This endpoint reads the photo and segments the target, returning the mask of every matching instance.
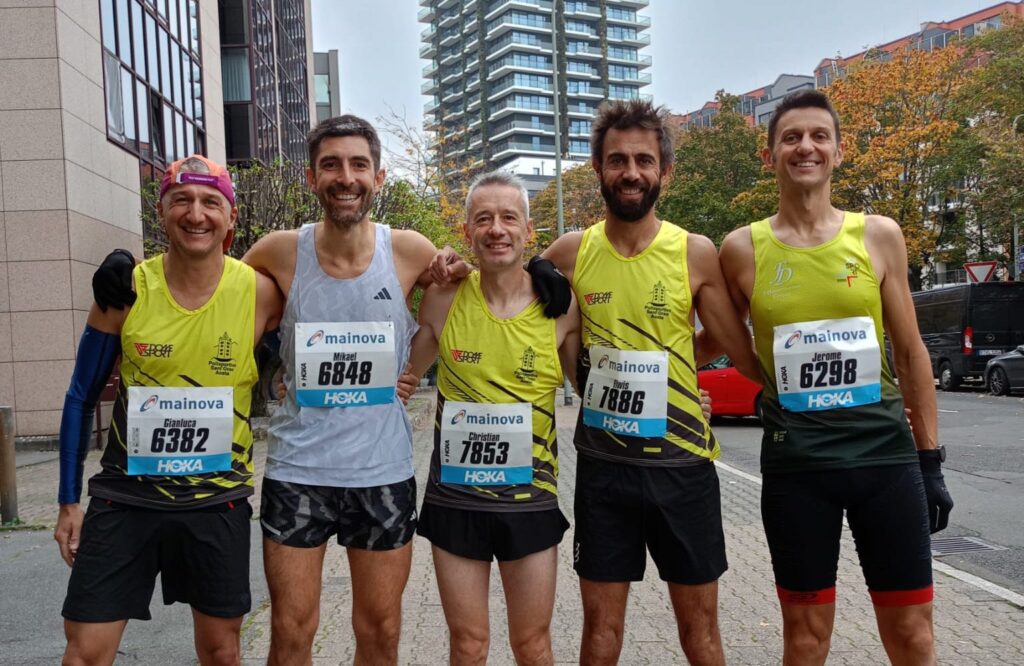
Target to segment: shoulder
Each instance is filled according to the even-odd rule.
[[[413,230],[391,229],[392,245],[394,252],[406,259],[424,259],[428,263],[432,260],[437,250],[432,242],[419,232]]]
[[[431,324],[439,336],[441,326],[445,321],[458,292],[460,283],[440,285],[442,284],[433,283],[424,290],[419,312],[420,316],[420,322]]]
[[[582,243],[584,232],[580,231],[575,231],[564,234],[551,243],[541,256],[551,261],[563,272],[572,272],[575,265],[576,256]]]
[[[898,240],[902,241],[903,237],[901,227],[891,218],[880,215],[874,215],[866,214],[864,218],[864,233],[866,238],[882,241]]]
[[[752,233],[750,224],[732,231],[723,239],[721,247],[721,253],[722,257],[746,254],[753,251]]]
[[[691,233],[687,233],[686,247],[688,260],[693,261],[704,261],[712,259],[717,260],[717,250],[713,242],[707,237],[699,234]]]
[[[267,267],[271,264],[278,265],[283,263],[292,264],[296,255],[299,235],[299,230],[280,230],[271,232],[258,240],[243,256],[242,261],[256,268]]]

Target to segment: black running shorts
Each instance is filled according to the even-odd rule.
[[[570,525],[559,508],[536,511],[502,512],[460,509],[425,503],[422,508],[417,531],[435,546],[460,557],[489,562],[496,558],[499,562],[516,560],[558,545]]]
[[[718,477],[713,463],[679,467],[652,467],[609,462],[582,454],[578,456],[575,501],[574,568],[582,578],[600,582],[638,581],[643,579],[648,549],[664,581],[695,586],[717,580],[727,569]]]
[[[264,536],[282,545],[303,548],[319,547],[335,534],[339,544],[345,547],[378,551],[397,549],[410,541],[414,534],[417,520],[415,477],[390,485],[362,488],[344,488],[298,484],[265,478],[262,485],[261,508],[261,523]]]
[[[150,620],[149,607],[154,589],[156,576],[160,574],[164,604],[186,603],[199,612],[215,617],[236,618],[249,612],[251,604],[249,581],[251,506],[244,499],[195,510],[167,511],[137,508],[93,497],[87,510],[62,612],[63,618],[78,622],[109,622],[130,619]]]
[[[787,592],[792,598],[791,603],[815,603],[813,594],[826,591],[821,604],[834,594],[843,518],[845,510],[868,588],[873,594],[926,590],[930,601],[932,569],[927,509],[923,482],[918,463],[900,465],[781,474],[763,474],[762,515],[780,598],[787,602]]]

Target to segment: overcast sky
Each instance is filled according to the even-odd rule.
[[[780,73],[810,74],[821,59],[839,54],[849,55],[918,30],[921,22],[949,20],[998,3],[993,0],[748,0],[654,0],[640,13],[651,17],[651,45],[642,52],[653,57],[652,84],[643,90],[678,114],[699,108],[721,88],[739,94],[772,82]],[[415,20],[420,7],[417,0],[312,0],[314,50],[339,50],[342,110],[372,119],[387,113],[388,106],[405,115],[410,124],[420,126],[426,97],[420,94],[422,70],[427,63],[419,58],[421,24]]]

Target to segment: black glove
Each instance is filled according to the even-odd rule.
[[[526,270],[530,273],[533,288],[544,305],[544,314],[550,318],[555,318],[568,312],[571,301],[571,286],[568,280],[555,266],[551,261],[535,256],[528,262]]]
[[[945,457],[945,449],[927,449],[925,450],[918,450],[919,462],[924,483],[929,514],[929,528],[931,533],[939,532],[947,527],[949,514],[954,505],[953,499],[946,487],[941,469],[941,464]]]
[[[92,281],[94,300],[104,313],[110,307],[120,310],[135,303],[136,297],[132,283],[132,274],[135,264],[135,259],[129,251],[122,249],[116,249],[108,255],[94,273]]]

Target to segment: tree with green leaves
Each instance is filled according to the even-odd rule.
[[[746,118],[737,112],[738,97],[719,91],[716,96],[721,111],[713,118],[711,127],[690,129],[680,133],[675,152],[674,176],[658,202],[657,215],[692,232],[708,236],[718,245],[728,232],[751,221],[760,212],[752,201],[737,205],[735,201],[738,196],[753,189],[763,175],[759,156],[760,130],[750,126]]]

